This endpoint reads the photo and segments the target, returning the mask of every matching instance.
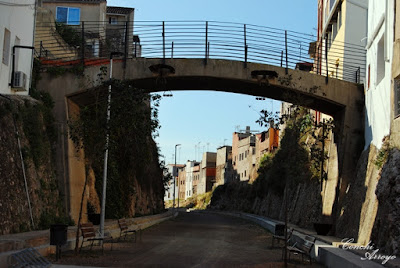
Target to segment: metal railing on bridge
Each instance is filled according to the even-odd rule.
[[[206,65],[208,59],[222,59],[242,61],[245,68],[248,62],[268,64],[292,69],[296,68],[331,77],[359,83],[365,76],[365,48],[360,44],[350,44],[337,41],[331,42],[327,39],[319,40],[313,35],[256,25],[211,21],[137,21],[132,25],[126,21],[115,24],[107,22],[90,22],[86,21],[74,26],[57,23],[41,23],[37,25],[35,46],[36,56],[42,60],[43,64],[56,66],[82,63],[87,64],[98,63],[107,60],[111,52],[123,52],[124,60],[137,57],[156,58],[203,58]]]

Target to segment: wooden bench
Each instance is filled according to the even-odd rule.
[[[118,222],[120,230],[120,234],[119,239],[124,235],[124,240],[126,240],[127,235],[133,233],[135,236],[135,241],[136,243],[137,230],[129,229],[129,227],[125,218],[121,218],[123,219],[119,219]],[[139,228],[139,232],[141,236],[141,231]]]
[[[91,242],[90,250],[91,250],[95,241],[98,241],[102,246],[102,252],[104,255],[104,243],[107,242],[111,242],[111,251],[113,242],[112,237],[108,236],[109,237],[97,237],[94,228],[93,223],[89,222],[90,223],[82,223],[80,227],[83,238],[79,252],[82,248],[84,243],[87,242]]]
[[[285,236],[283,235],[273,235],[272,240],[271,248],[274,248],[274,243],[276,239],[278,241],[278,245],[282,240],[284,243],[285,239]],[[293,228],[290,228],[287,234],[287,241],[289,241],[294,230]]]
[[[311,250],[315,243],[316,238],[311,236],[306,235],[304,240],[302,240],[302,243],[297,243],[297,242],[293,245],[292,246],[288,246],[287,249],[289,253],[289,259],[290,261],[290,256],[292,252],[295,255],[301,255],[302,259],[302,263],[304,260],[304,256],[306,256],[309,258],[310,264],[312,264],[311,251]]]

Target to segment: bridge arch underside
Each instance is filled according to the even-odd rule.
[[[329,165],[333,167],[328,177],[329,185],[325,186],[331,190],[325,192],[324,202],[331,208],[330,212],[333,216],[334,221],[339,220],[342,203],[345,199],[347,186],[354,180],[357,161],[364,145],[360,143],[361,138],[355,138],[355,135],[362,136],[364,123],[363,116],[363,90],[360,85],[329,78],[327,82],[325,77],[297,70],[289,70],[287,74],[285,68],[261,64],[248,63],[246,67],[242,62],[238,62],[223,60],[208,60],[206,65],[202,59],[166,59],[164,63],[161,59],[152,59],[138,58],[127,61],[125,68],[123,62],[114,61],[113,70],[113,78],[127,81],[134,88],[139,88],[151,92],[175,91],[184,90],[207,90],[229,92],[263,97],[285,101],[316,110],[332,116],[336,121],[336,130],[334,134],[334,157],[330,158]],[[70,91],[64,90],[67,99],[82,107],[94,101],[93,92],[97,92],[106,97],[108,87],[93,84],[92,90],[80,87],[78,82],[75,82]],[[153,72],[150,67],[162,64],[172,67],[174,71],[168,74]],[[99,66],[85,69],[85,76],[95,78],[99,72]],[[269,75],[254,76],[254,71],[268,73]]]
[[[243,94],[258,97],[264,97],[280,101],[284,101],[299,105],[316,110],[335,117],[337,114],[345,109],[345,105],[309,94],[291,89],[274,85],[244,80],[214,77],[194,76],[173,76],[165,78],[160,83],[160,79],[152,77],[148,78],[130,80],[133,87],[147,90],[151,92],[178,91],[188,90],[191,91],[217,91],[221,92]]]

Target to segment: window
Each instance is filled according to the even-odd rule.
[[[332,43],[335,39],[337,34],[337,24],[336,22],[332,24]]]
[[[112,25],[118,24],[118,21],[116,17],[109,17],[109,24],[114,24]]]
[[[399,77],[394,80],[395,83],[394,84],[395,95],[394,98],[395,103],[394,108],[394,116],[396,117],[400,115],[400,77]]]
[[[56,10],[56,21],[59,22],[65,23],[69,25],[79,25],[80,23],[80,8],[64,7],[57,7]]]
[[[10,31],[7,29],[6,28],[4,34],[3,47],[3,51],[2,60],[3,64],[7,65],[8,67],[10,55]]]
[[[342,14],[341,10],[338,11],[337,24],[337,29],[339,32],[340,27],[341,29],[342,21]]]
[[[385,76],[385,70],[384,51],[384,45],[385,47],[384,40],[384,35],[383,35],[380,40],[378,44],[377,51],[377,77],[376,84],[379,84],[381,81]]]

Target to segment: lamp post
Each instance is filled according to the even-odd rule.
[[[174,178],[174,188],[173,203],[173,208],[175,208],[175,204],[176,192],[176,178],[177,177],[173,176]],[[176,144],[175,147],[175,164],[173,170],[173,174],[174,176],[174,170],[176,170],[176,176],[178,172],[176,165],[176,156],[177,146],[179,146],[182,144]]]
[[[111,94],[112,90],[111,81],[112,77],[113,57],[115,55],[123,55],[123,53],[119,52],[111,52],[110,57],[110,68],[109,75],[110,83],[108,89],[107,109],[106,126],[107,130],[106,131],[106,139],[104,157],[103,179],[102,200],[101,204],[100,223],[100,237],[103,238],[104,236],[104,230],[105,214],[106,192],[107,177],[108,159],[109,136],[109,123],[111,115]]]

